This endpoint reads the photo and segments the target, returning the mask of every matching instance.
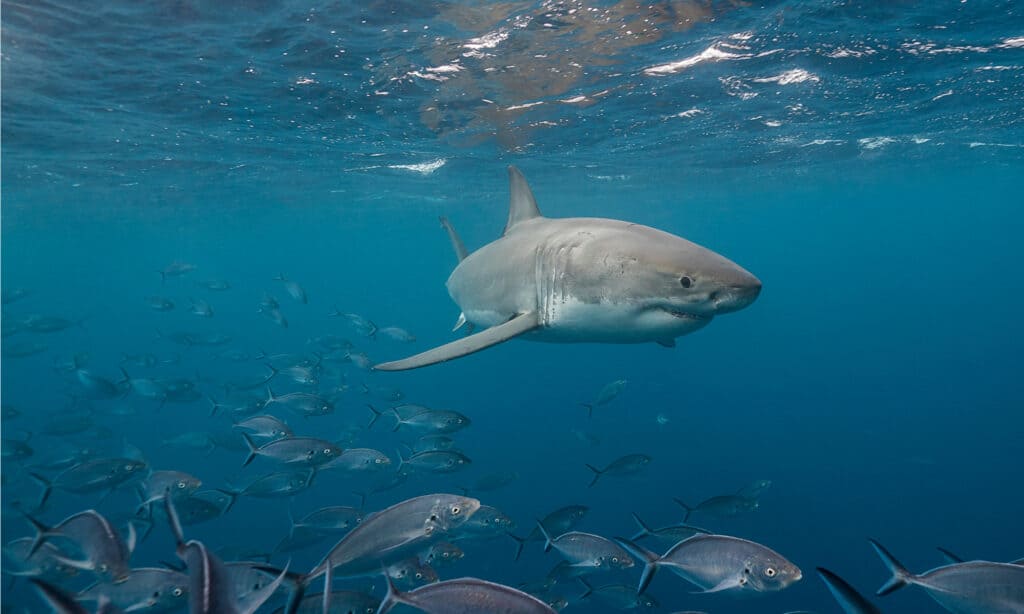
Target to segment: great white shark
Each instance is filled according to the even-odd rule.
[[[456,329],[468,322],[482,331],[404,359],[375,365],[375,370],[390,371],[413,369],[459,358],[514,338],[545,342],[654,343],[674,347],[676,338],[707,326],[716,315],[736,311],[752,304],[761,291],[761,282],[748,271],[715,252],[680,237],[654,228],[620,220],[596,218],[547,218],[542,216],[526,179],[516,167],[509,167],[511,193],[508,220],[501,237],[470,254],[446,218],[441,219],[460,261],[445,284],[451,297],[462,310]]]

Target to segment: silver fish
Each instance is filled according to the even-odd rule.
[[[410,470],[418,470],[435,473],[449,473],[467,468],[472,461],[462,453],[452,450],[427,451],[414,454],[406,459],[399,454],[400,462],[398,468],[399,473]]]
[[[880,544],[874,540],[868,540],[893,576],[877,591],[877,595],[886,595],[904,586],[915,585],[921,588],[945,610],[959,614],[1007,614],[1024,612],[1024,565],[983,561],[972,561],[945,565],[920,574],[912,574]]]
[[[277,276],[273,280],[281,281],[289,295],[295,300],[304,304],[308,303],[307,295],[303,287],[295,281],[287,279],[282,273]]]
[[[64,470],[51,481],[38,474],[31,474],[44,488],[39,505],[43,506],[53,489],[79,494],[111,490],[119,486],[141,479],[145,476],[146,463],[142,460],[115,457],[90,459]]]
[[[658,569],[663,566],[709,593],[730,590],[764,592],[781,590],[803,578],[800,569],[780,554],[758,543],[730,536],[699,534],[677,543],[661,556],[623,539],[618,541],[646,561],[637,592],[642,594]]]
[[[422,560],[434,568],[438,567],[450,565],[463,558],[465,553],[458,545],[444,541],[434,544],[424,551],[419,555]]]
[[[152,309],[156,311],[163,312],[171,311],[176,307],[172,300],[165,297],[153,295],[145,297],[146,304]]]
[[[315,475],[314,469],[300,471],[287,471],[270,473],[258,478],[241,490],[229,490],[233,496],[241,495],[260,498],[279,498],[290,497],[309,488]]]
[[[479,614],[483,612],[500,612],[504,614],[554,614],[554,610],[544,602],[526,593],[510,587],[474,578],[461,578],[426,585],[409,592],[400,592],[390,581],[386,598],[379,607],[378,614],[386,614],[399,604],[411,606],[429,614]]]
[[[247,466],[259,455],[281,463],[311,467],[316,467],[324,465],[339,458],[342,453],[342,449],[330,442],[316,438],[304,437],[288,437],[267,442],[261,446],[257,446],[248,435],[243,433],[242,436],[249,448],[249,453],[242,465]]]
[[[104,517],[94,510],[87,510],[68,517],[52,527],[47,526],[31,516],[26,515],[26,519],[33,525],[37,532],[31,553],[48,540],[59,537],[73,541],[85,557],[80,559],[75,559],[60,555],[54,555],[58,561],[75,568],[92,572],[108,580],[117,581],[124,580],[130,574],[129,559],[135,546],[136,537],[133,524],[128,523],[129,533],[126,541],[119,533]]]
[[[646,594],[637,594],[634,587],[621,584],[611,584],[593,588],[583,578],[579,578],[579,582],[583,583],[586,588],[585,592],[580,595],[579,600],[596,599],[618,610],[649,609],[654,609],[659,607],[658,601]]]
[[[302,392],[293,392],[276,397],[268,386],[267,391],[267,398],[264,404],[265,408],[275,404],[279,404],[304,416],[310,417],[331,414],[334,410],[334,404],[326,398],[317,394]]]
[[[595,398],[591,403],[581,403],[588,411],[588,415],[592,415],[594,408],[603,406],[609,404],[618,397],[627,385],[628,381],[623,379],[614,381],[604,386]]]
[[[757,499],[742,496],[738,495],[723,495],[712,497],[692,507],[677,498],[672,499],[686,511],[682,522],[687,523],[691,514],[698,513],[720,517],[729,517],[759,509],[759,503]]]
[[[323,468],[339,469],[349,471],[377,471],[387,469],[392,465],[389,457],[378,450],[367,448],[347,448],[339,456]]]
[[[587,464],[587,468],[594,472],[595,475],[589,485],[590,487],[594,486],[602,475],[616,476],[620,477],[634,475],[643,470],[653,460],[649,456],[642,454],[629,454],[616,459],[610,463],[603,469],[599,469],[591,465]]]
[[[188,576],[177,571],[164,568],[137,568],[131,570],[128,576],[115,583],[105,582],[97,583],[82,591],[74,597],[79,601],[100,603],[106,597],[113,605],[126,611],[165,612],[179,610],[187,604]]]
[[[544,517],[540,522],[549,534],[560,535],[570,531],[579,524],[589,511],[588,506],[576,505],[570,505],[555,510]],[[516,541],[518,545],[515,557],[517,561],[526,542],[533,541],[539,541],[544,539],[543,533],[537,525],[524,539],[509,533],[508,535]]]
[[[159,272],[161,276],[161,281],[165,282],[168,277],[179,277],[195,271],[198,267],[192,264],[176,261],[168,265]]]
[[[378,333],[400,343],[412,343],[416,341],[416,337],[407,331],[401,328],[393,326],[378,329]]]
[[[424,408],[420,411],[416,411],[420,406],[405,405],[396,407],[391,410],[397,421],[392,431],[396,431],[403,427],[438,434],[448,434],[456,432],[471,425],[470,419],[461,413],[449,410],[435,410]]]
[[[634,565],[634,561],[627,551],[613,541],[595,534],[573,531],[554,537],[549,534],[539,520],[537,524],[545,539],[544,551],[547,552],[554,548],[574,567],[585,573],[595,571],[630,568]]]
[[[515,524],[513,520],[495,507],[487,505],[481,505],[479,510],[461,527],[457,539],[471,539],[495,537],[509,532],[514,528]]]
[[[428,564],[420,561],[416,555],[387,566],[384,570],[389,579],[397,586],[411,588],[438,581],[438,576],[435,570]]]
[[[246,431],[252,436],[267,439],[278,439],[286,437],[292,437],[294,433],[286,423],[271,415],[256,415],[248,418],[242,421],[235,423],[232,427]]]
[[[189,298],[191,305],[190,313],[197,316],[207,318],[213,317],[214,314],[212,308],[209,303],[202,299]]]

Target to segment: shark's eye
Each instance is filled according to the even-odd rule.
[[[692,284],[692,279],[688,276],[682,276],[679,281],[680,281],[681,286],[684,288],[690,288]]]

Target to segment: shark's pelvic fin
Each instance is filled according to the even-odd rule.
[[[535,310],[515,316],[506,322],[461,339],[401,360],[379,364],[373,367],[375,370],[392,371],[413,369],[451,360],[473,353],[503,342],[539,327],[539,317]]]
[[[461,262],[468,256],[468,252],[464,244],[452,225],[446,217],[442,216],[439,219],[442,226],[446,231],[458,258],[459,262]]]
[[[516,224],[533,218],[542,217],[531,190],[523,174],[514,166],[509,166],[510,190],[510,207],[508,219],[503,235],[508,233]]]

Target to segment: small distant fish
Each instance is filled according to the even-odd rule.
[[[213,311],[211,306],[205,300],[201,299],[190,298],[191,306],[190,313],[197,316],[207,318],[213,317]]]
[[[223,516],[233,504],[235,498],[233,494],[218,490],[205,490],[195,492],[188,496],[175,499],[174,503],[181,522],[185,525],[192,525],[210,521]]]
[[[385,386],[381,386],[377,385],[373,386],[369,386],[365,383],[361,385],[363,393],[385,401],[389,401],[396,402],[401,400],[404,396],[403,392],[396,388]]]
[[[281,498],[290,497],[303,491],[310,487],[315,474],[312,469],[301,471],[288,471],[271,473],[261,476],[242,489],[227,491],[236,496],[247,496],[261,498]]]
[[[0,293],[0,301],[3,305],[7,305],[23,299],[30,295],[30,292],[24,288],[16,288],[12,289],[3,289]]]
[[[230,289],[231,285],[228,281],[221,279],[207,279],[209,280],[195,281],[196,285],[212,291],[225,291]]]
[[[81,325],[84,319],[75,321],[60,317],[52,316],[33,315],[24,319],[21,324],[24,329],[37,333],[51,333],[63,331],[74,326]]]
[[[592,447],[596,447],[600,444],[600,440],[593,434],[582,430],[573,428],[570,431],[577,440]]]
[[[393,326],[384,327],[377,330],[378,333],[400,343],[412,343],[416,341],[416,337],[407,331],[401,328]]]
[[[470,419],[461,413],[449,410],[435,410],[415,405],[402,405],[390,409],[396,420],[395,425],[392,430],[396,431],[403,427],[439,434],[449,434],[466,428],[471,425]],[[376,411],[371,405],[371,410],[380,415]]]
[[[459,533],[458,539],[485,539],[503,535],[514,529],[515,525],[513,520],[495,507],[487,505],[481,505],[479,509],[470,520],[465,523]]]
[[[292,521],[292,528],[302,527],[332,534],[344,533],[350,530],[362,521],[364,514],[358,509],[346,506],[330,506],[320,508],[308,514],[297,521]]]
[[[25,358],[45,352],[49,349],[48,346],[38,342],[30,341],[13,344],[4,344],[2,350],[2,356],[8,358]]]
[[[386,566],[384,571],[394,587],[414,588],[435,582],[439,579],[435,570],[428,563],[422,562],[418,557],[414,556]]]
[[[617,398],[626,387],[628,381],[623,379],[614,381],[604,386],[595,398],[591,403],[581,403],[588,411],[588,415],[592,415],[594,409],[608,404]]]
[[[514,471],[499,471],[484,475],[475,481],[473,485],[465,490],[476,492],[492,491],[504,488],[510,485],[519,479],[519,473]]]
[[[462,453],[452,450],[428,451],[417,453],[406,459],[399,454],[400,461],[398,469],[399,474],[406,468],[434,473],[449,473],[467,468],[472,461]]]
[[[147,508],[153,503],[161,501],[165,494],[169,494],[175,500],[186,498],[196,492],[203,483],[199,478],[184,472],[173,470],[160,470],[151,472],[138,488],[141,501],[138,507],[139,510]]]
[[[281,281],[289,295],[295,300],[304,304],[308,303],[307,295],[303,287],[295,281],[287,279],[282,273],[277,276],[273,280]]]
[[[441,541],[433,545],[420,554],[422,560],[433,567],[441,567],[453,564],[464,557],[464,551],[458,546],[450,542]]]
[[[323,396],[314,393],[296,392],[275,396],[272,390],[268,387],[264,408],[275,404],[279,404],[306,417],[320,416],[332,413],[334,409],[333,403]]]
[[[117,487],[142,479],[145,475],[146,463],[141,460],[118,457],[112,458],[97,458],[86,460],[65,470],[56,476],[52,481],[38,474],[31,474],[33,478],[44,487],[38,506],[43,507],[53,489],[79,494],[112,490]]]
[[[269,415],[257,415],[248,418],[233,425],[234,428],[241,429],[248,432],[251,436],[266,439],[278,439],[286,437],[292,437],[294,433],[286,423],[276,417]]]
[[[677,498],[672,499],[685,510],[683,522],[687,522],[692,514],[699,513],[720,517],[729,517],[759,509],[759,503],[757,499],[742,496],[738,495],[721,495],[709,498],[692,507]]]
[[[578,598],[581,602],[590,599],[595,599],[619,610],[648,609],[655,609],[659,607],[658,602],[648,594],[637,594],[634,587],[622,584],[612,584],[600,586],[595,588],[589,585],[582,577],[578,579],[584,585],[586,590]]]
[[[154,295],[152,296],[147,296],[145,299],[146,304],[152,309],[156,311],[163,312],[172,311],[175,307],[175,303],[170,299],[163,297]]]
[[[193,334],[189,335],[190,344],[193,345],[200,346],[213,347],[225,345],[232,341],[232,336],[222,333],[207,333],[205,334]]]
[[[162,270],[160,271],[161,281],[165,282],[168,277],[179,277],[195,271],[198,267],[194,265],[178,261],[175,261],[168,265]]]
[[[620,477],[634,475],[643,470],[653,460],[649,456],[642,454],[629,454],[616,459],[610,463],[605,468],[599,469],[589,464],[585,465],[595,474],[589,485],[590,487],[594,486],[602,475],[616,476]]]
[[[427,435],[417,439],[412,446],[413,453],[435,450],[449,450],[454,447],[455,441],[451,438],[445,435]]]
[[[372,362],[368,356],[364,352],[353,350],[349,350],[345,352],[345,358],[354,365],[360,369],[365,370],[370,370],[372,366]]]
[[[198,451],[200,451],[208,454],[216,448],[216,443],[210,433],[206,432],[194,431],[196,432],[183,432],[161,440],[161,446]]]
[[[112,605],[124,611],[142,611],[155,612],[180,610],[187,604],[188,578],[184,573],[164,568],[134,568],[127,576],[117,583],[104,582],[95,584],[74,596],[77,601],[102,603],[106,600]]]
[[[328,317],[341,317],[345,318],[356,332],[361,335],[367,337],[374,338],[379,328],[371,321],[355,313],[345,313],[341,312],[335,307],[328,315]]]
[[[659,413],[656,417],[656,423],[661,426],[667,425],[671,420],[663,413]]]
[[[343,451],[339,457],[323,468],[326,469],[339,469],[349,471],[378,471],[390,468],[391,464],[390,458],[378,450],[367,448],[348,448]]]

